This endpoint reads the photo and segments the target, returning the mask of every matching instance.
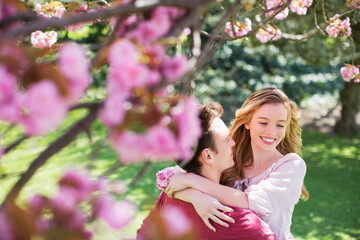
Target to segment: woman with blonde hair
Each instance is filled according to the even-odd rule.
[[[235,163],[233,167],[224,171],[221,178],[221,185],[191,173],[176,174],[170,178],[170,182],[165,191],[170,197],[176,192],[189,188],[195,189],[218,199],[221,203],[226,205],[250,209],[256,212],[271,228],[279,240],[294,239],[290,231],[292,214],[295,206],[301,196],[305,201],[308,197],[308,193],[303,185],[306,169],[306,164],[300,156],[301,152],[301,129],[299,125],[299,116],[297,108],[292,104],[284,92],[276,88],[266,88],[254,92],[236,112],[236,116],[230,129],[230,136],[235,142],[233,153]],[[209,197],[209,202],[195,202],[193,197],[184,198],[180,200],[192,202],[195,208],[203,219],[216,217],[221,218],[217,206],[213,206]],[[175,194],[175,197],[182,196],[187,194]]]

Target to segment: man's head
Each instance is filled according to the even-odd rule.
[[[233,166],[232,146],[236,143],[230,138],[229,131],[225,124],[220,117],[223,112],[222,106],[216,102],[212,102],[202,107],[199,117],[201,122],[202,130],[202,134],[199,140],[198,145],[193,158],[182,167],[188,172],[192,172],[204,176],[205,172],[214,175],[219,175],[224,170]]]

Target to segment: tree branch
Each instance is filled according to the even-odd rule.
[[[21,177],[18,181],[13,187],[8,194],[2,204],[2,208],[6,202],[16,199],[20,191],[31,178],[40,167],[46,163],[49,158],[71,143],[79,133],[85,129],[89,128],[97,118],[97,114],[102,104],[98,104],[90,108],[87,116],[80,120],[71,127],[61,136],[47,147],[32,163],[25,173]]]
[[[214,1],[212,0],[156,0],[154,1],[141,1],[142,6],[137,3],[134,4],[118,5],[114,7],[103,9],[93,12],[67,16],[61,19],[55,18],[48,19],[42,18],[9,31],[3,34],[2,38],[10,39],[18,36],[23,34],[27,35],[37,30],[45,30],[49,28],[54,29],[61,29],[65,26],[83,22],[95,20],[100,18],[105,19],[114,16],[120,17],[125,14],[138,13],[147,11],[159,6],[172,6],[185,8],[190,9],[194,8],[194,6],[204,6]]]

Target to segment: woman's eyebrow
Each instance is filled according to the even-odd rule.
[[[259,119],[270,120],[268,118],[264,117],[257,117],[257,119]],[[286,120],[278,120],[278,122],[286,122]]]

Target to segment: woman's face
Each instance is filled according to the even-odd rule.
[[[249,124],[245,124],[245,127],[250,130],[251,144],[254,151],[272,151],[276,150],[276,146],[281,142],[285,135],[287,112],[285,105],[281,103],[269,103],[261,106],[254,114]]]

